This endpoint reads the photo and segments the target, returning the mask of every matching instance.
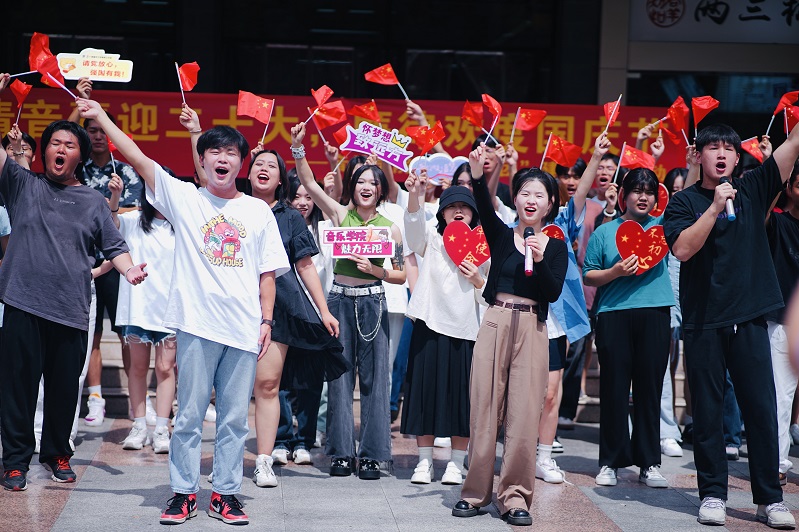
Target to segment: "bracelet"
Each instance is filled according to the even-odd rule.
[[[127,275],[129,271],[135,267],[135,265],[134,265],[130,267],[126,270],[126,271],[124,275],[125,278],[127,278]]]
[[[273,319],[269,319],[263,318],[261,322],[262,325],[265,324],[269,325],[270,327],[274,328],[275,320]]]
[[[609,213],[606,211],[604,211],[604,215],[611,218],[615,216],[616,216],[617,212],[615,208],[611,213]]]
[[[195,134],[202,133],[202,130],[203,129],[199,128],[195,130],[189,130],[190,135],[191,134]]]
[[[117,209],[111,209],[111,212],[114,213],[118,212],[119,211],[119,207],[115,208]]]
[[[383,267],[383,272],[382,281],[385,281],[387,279],[388,275],[388,270],[384,268]]]
[[[306,157],[306,153],[305,150],[304,145],[300,145],[300,146],[295,148],[294,146],[291,146],[291,152],[294,159],[302,159]]]

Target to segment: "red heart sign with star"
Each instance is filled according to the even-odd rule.
[[[566,240],[565,234],[563,230],[558,226],[554,224],[546,225],[541,231],[546,235],[551,238],[558,239],[565,242]]]
[[[664,184],[659,183],[658,187],[657,202],[649,214],[654,217],[660,216],[664,212],[669,200],[669,195],[668,190]]]
[[[636,275],[642,275],[656,266],[668,253],[669,249],[666,242],[662,225],[654,225],[645,232],[640,224],[631,220],[627,220],[620,225],[616,234],[616,245],[622,260],[634,255],[638,256],[638,269]]]
[[[456,265],[460,265],[464,260],[468,260],[477,266],[480,266],[490,258],[489,250],[483,230],[481,226],[471,229],[467,223],[456,220],[447,225],[443,234],[444,248],[450,258]]]

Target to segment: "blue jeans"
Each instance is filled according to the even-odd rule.
[[[741,412],[737,402],[735,392],[729,371],[726,372],[726,381],[724,389],[723,408],[723,426],[725,446],[730,447],[740,448],[742,443],[741,439],[742,431],[742,425]]]
[[[403,324],[403,328],[397,350],[392,370],[391,390],[390,401],[390,410],[399,410],[399,396],[404,383],[408,365],[410,341],[413,328],[413,322],[410,318],[406,318]]]
[[[279,394],[280,408],[279,427],[276,435],[275,448],[282,448],[292,451],[298,449],[312,449],[316,436],[317,421],[322,389],[321,385],[315,389],[280,390]],[[292,395],[297,411],[296,415],[298,426],[295,433],[292,420]]]
[[[210,400],[212,388],[216,390],[216,410],[217,414],[213,466],[213,490],[223,495],[239,493],[242,481],[244,444],[249,432],[248,413],[256,371],[257,354],[217,343],[177,330],[177,355],[178,377],[177,389],[178,411],[169,452],[171,488],[175,493],[186,494],[197,493],[199,489],[202,432],[204,416]]]

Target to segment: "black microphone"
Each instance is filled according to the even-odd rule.
[[[533,275],[533,252],[531,247],[525,243],[525,274],[528,277]],[[527,238],[534,235],[534,230],[531,226],[524,229],[523,235],[526,243]]]
[[[727,219],[730,221],[735,221],[736,217],[735,211],[732,199],[727,198],[726,203],[726,207]],[[725,177],[720,178],[720,183],[724,184],[725,183],[730,183],[729,179]]]

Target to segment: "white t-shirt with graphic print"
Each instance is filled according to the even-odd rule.
[[[260,274],[274,271],[277,277],[289,271],[289,263],[281,239],[277,223],[268,205],[260,200],[244,195],[231,199],[218,198],[205,189],[172,177],[155,163],[155,191],[147,187],[147,199],[171,222],[175,232],[175,262],[163,326],[182,331],[214,342],[257,354],[261,318],[260,293]]]

